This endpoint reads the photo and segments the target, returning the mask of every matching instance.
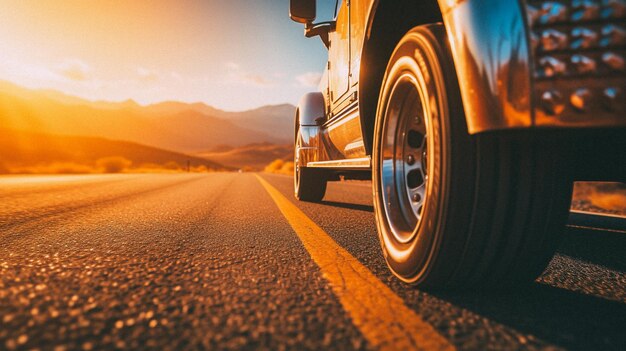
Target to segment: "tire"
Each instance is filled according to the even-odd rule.
[[[377,228],[384,256],[391,271],[403,281],[427,288],[501,286],[532,281],[544,270],[555,251],[568,214],[572,188],[567,171],[568,164],[560,148],[564,137],[556,131],[541,133],[525,131],[512,131],[472,135],[468,134],[457,80],[443,24],[416,27],[408,32],[398,44],[389,62],[380,93],[375,126],[373,157],[373,194]]]
[[[296,198],[301,201],[316,202],[320,202],[323,198],[325,194],[327,186],[327,178],[325,173],[321,170],[301,166],[301,161],[298,156],[298,151],[301,144],[301,139],[299,129],[296,134],[294,158],[294,193]]]

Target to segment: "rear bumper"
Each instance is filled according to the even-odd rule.
[[[594,127],[626,126],[626,74],[623,60],[626,56],[626,42],[624,24],[626,13],[624,0],[567,0],[555,1],[535,0],[512,2],[497,0],[439,0],[448,33],[466,114],[469,132],[473,134],[486,131],[519,128]]]

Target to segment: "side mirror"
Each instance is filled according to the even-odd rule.
[[[311,23],[315,20],[316,16],[316,0],[290,0],[290,17],[293,21],[305,24]]]

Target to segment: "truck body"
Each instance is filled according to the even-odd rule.
[[[328,61],[318,90],[302,96],[295,115],[295,155],[294,192],[300,200],[321,201],[326,189],[326,182],[341,179],[372,179],[375,212],[381,246],[391,270],[403,281],[424,286],[473,285],[492,282],[506,272],[509,281],[535,279],[552,255],[567,214],[572,181],[577,178],[626,180],[626,69],[626,3],[622,0],[421,0],[338,0],[334,20],[315,24],[316,2],[308,0],[291,0],[290,17],[304,24],[306,37],[319,36],[328,50]]]

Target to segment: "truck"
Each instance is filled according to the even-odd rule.
[[[333,20],[316,23],[317,8],[315,0],[290,0],[290,19],[303,24],[305,37],[319,37],[328,51],[328,60],[318,90],[303,95],[296,109],[294,137],[294,196],[301,201],[322,201],[328,182],[343,179],[371,179],[374,212],[379,240],[388,268],[402,281],[427,289],[505,287],[534,281],[543,271],[555,253],[568,218],[573,180],[626,180],[626,124],[625,107],[626,5],[624,0],[337,0]]]

